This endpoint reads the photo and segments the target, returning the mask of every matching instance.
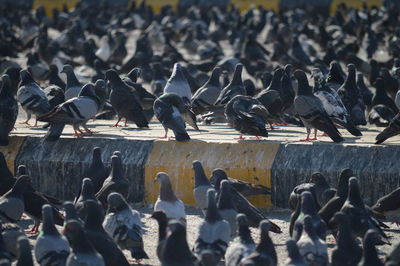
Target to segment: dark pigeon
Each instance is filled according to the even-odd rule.
[[[372,100],[372,106],[378,105],[380,104],[386,106],[391,109],[396,114],[399,110],[396,105],[393,99],[388,96],[385,90],[385,84],[383,79],[379,77],[378,77],[373,85],[376,89],[375,94]]]
[[[370,125],[374,125],[380,127],[387,127],[394,118],[396,114],[392,109],[384,105],[380,104],[379,104],[372,107],[368,115],[368,121]]]
[[[16,266],[34,266],[31,250],[31,246],[29,240],[29,239],[24,236],[20,236],[17,240],[18,244],[17,242],[19,252],[19,256]]]
[[[325,178],[322,174],[317,172],[311,175],[310,182],[315,184],[315,190],[316,198],[318,205],[322,207],[335,195],[336,191],[335,189],[331,188]]]
[[[375,246],[379,244],[380,242],[380,235],[377,231],[370,229],[365,234],[363,238],[363,249],[362,258],[358,265],[359,266],[384,266],[383,262],[379,259],[377,250]]]
[[[246,93],[242,80],[242,76],[241,78],[243,66],[241,63],[237,64],[231,81],[227,86],[223,88],[214,104],[217,105],[224,105],[226,104],[237,95],[246,95]]]
[[[399,187],[388,194],[384,196],[377,200],[377,201],[371,208],[372,212],[377,214],[385,216],[385,218],[391,220],[399,225],[400,223],[400,187]]]
[[[13,130],[18,114],[18,105],[17,101],[14,97],[13,92],[11,85],[9,75],[2,75],[0,83],[0,146],[7,146],[9,143],[9,133]]]
[[[390,122],[388,127],[386,128],[380,133],[376,136],[375,140],[376,140],[375,144],[380,144],[387,140],[387,139],[397,135],[400,134],[400,113],[398,113]]]
[[[234,205],[232,197],[231,186],[228,180],[223,180],[220,185],[220,190],[217,205],[218,210],[222,218],[230,224],[231,233],[231,237],[232,239],[236,236],[237,232],[237,223],[236,219],[238,213]]]
[[[300,253],[297,245],[295,240],[291,239],[290,239],[286,241],[286,245],[288,253],[288,260],[285,265],[286,266],[305,266],[307,265],[304,259]]]
[[[207,205],[208,205],[207,200],[207,194],[209,189],[213,189],[213,188],[206,176],[202,165],[201,162],[197,161],[193,161],[192,166],[193,166],[194,174],[194,178],[195,182],[193,191],[194,197],[195,200],[198,207],[202,210],[204,214],[206,213]]]
[[[162,211],[155,211],[151,216],[151,218],[155,219],[157,221],[158,225],[158,240],[157,247],[156,251],[158,259],[161,261],[162,255],[166,237],[167,237],[167,230],[168,220],[166,214]]]

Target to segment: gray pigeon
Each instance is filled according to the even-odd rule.
[[[3,222],[9,222],[16,223],[21,218],[24,211],[24,204],[23,195],[27,190],[30,184],[30,178],[26,175],[21,175],[16,181],[12,189],[5,194],[0,198],[0,220]]]
[[[382,266],[384,265],[382,261],[379,258],[377,250],[375,246],[379,244],[380,242],[380,233],[374,230],[370,229],[366,233],[363,238],[363,255],[361,260],[358,265],[359,266]]]
[[[169,93],[174,93],[181,97],[184,103],[189,105],[192,98],[192,93],[188,82],[182,70],[182,68],[180,64],[175,62],[174,66],[173,71],[164,88],[164,94]]]
[[[286,263],[285,266],[307,266],[307,265],[304,259],[300,253],[297,245],[295,240],[291,239],[290,239],[286,241],[286,243],[288,254],[288,258]]]
[[[17,243],[19,252],[19,256],[16,266],[32,266],[34,265],[31,251],[31,246],[29,242],[29,239],[25,236],[21,236],[17,239]]]
[[[128,198],[129,190],[129,183],[128,179],[124,176],[121,159],[119,156],[113,155],[111,158],[111,165],[112,167],[110,175],[104,182],[102,188],[96,193],[96,197],[102,204],[106,209],[107,205],[107,198],[109,194],[113,192],[117,192],[121,194],[124,198]]]
[[[321,207],[322,207],[335,195],[336,191],[336,190],[331,188],[325,178],[321,173],[317,172],[311,175],[310,182],[315,184],[315,191],[317,204]]]
[[[138,262],[143,259],[147,259],[149,258],[144,249],[144,245],[142,235],[142,223],[140,217],[140,213],[130,207],[121,194],[113,192],[114,193],[109,194],[107,199],[108,203],[108,208],[106,216],[103,222],[103,227],[110,237],[114,239],[114,240],[122,250],[129,250],[132,257]]]
[[[305,126],[307,130],[307,137],[304,141],[315,140],[316,138],[317,129],[324,132],[335,142],[342,142],[343,139],[326,112],[321,102],[317,97],[313,95],[311,87],[309,86],[307,78],[304,72],[298,69],[294,74],[294,75],[298,82],[298,90],[294,102],[295,110],[299,115]],[[314,139],[310,139],[309,134],[310,136],[311,129],[315,129]]]
[[[231,233],[231,237],[232,239],[236,236],[237,232],[237,225],[236,218],[238,213],[236,209],[235,208],[232,197],[231,186],[228,180],[223,180],[221,183],[220,187],[219,198],[218,196],[217,207],[219,212],[222,218],[230,224]],[[246,219],[247,221],[247,216]]]
[[[215,67],[213,70],[209,79],[203,86],[198,89],[192,97],[191,102],[193,110],[196,114],[200,114],[206,111],[209,107],[213,106],[221,92],[221,85],[219,80],[221,73],[221,68]]]
[[[226,250],[231,239],[231,233],[229,223],[223,220],[218,211],[216,206],[215,197],[215,191],[211,189],[207,191],[208,205],[204,221],[200,224],[199,229],[198,236],[195,242],[193,250],[200,261],[202,258],[202,253],[207,250],[211,252],[212,254],[211,258],[206,262],[202,261],[203,264],[208,266],[217,265],[222,257],[224,256]]]
[[[380,233],[382,243],[388,242],[388,238],[387,236],[380,227],[377,221],[371,216],[371,211],[367,210],[360,193],[358,182],[357,178],[353,177],[349,179],[348,191],[348,195],[346,200],[341,209],[341,211],[349,216],[351,227],[352,232],[354,236],[362,238],[369,229],[373,229]]]
[[[13,94],[13,89],[11,85],[11,81],[9,75],[2,75],[0,82],[0,146],[7,146],[9,143],[8,136],[10,132],[14,127],[18,114],[18,104]]]
[[[96,196],[95,195],[92,181],[88,178],[84,178],[82,183],[82,187],[80,196],[76,199],[75,204],[74,202],[77,212],[77,213],[81,220],[82,218],[83,220],[86,215],[86,214],[84,206],[84,202],[87,200],[97,200]]]
[[[275,249],[274,244],[269,236],[270,226],[270,222],[266,220],[260,221],[260,242],[258,243],[256,248],[248,257],[244,258],[238,266],[261,266],[259,265],[268,266],[274,266],[278,265],[277,253]]]
[[[173,220],[168,223],[168,229],[169,233],[165,241],[164,247],[162,251],[161,260],[161,266],[196,266],[200,263],[190,250],[187,242],[186,235],[186,229],[184,225],[178,221]]]
[[[65,203],[64,201],[63,207],[65,214],[65,219],[64,217],[65,222],[64,225],[70,221],[74,220],[80,222],[83,226],[83,221],[79,218],[76,207],[75,206],[72,202],[68,201],[66,201]]]
[[[81,224],[77,221],[71,220],[65,225],[64,233],[68,239],[71,246],[71,252],[68,256],[66,266],[83,266],[81,265],[90,266],[105,266],[104,261],[101,255],[97,252],[93,246],[89,241],[83,229]]]
[[[0,231],[2,240],[4,244],[4,248],[8,256],[6,257],[11,257],[11,259],[17,259],[19,255],[17,245],[17,239],[21,236],[26,237],[25,233],[23,231],[19,226],[19,225],[15,223],[5,222],[1,222],[0,225]]]
[[[94,134],[86,125],[88,121],[96,115],[100,106],[100,102],[94,91],[94,84],[89,83],[84,85],[78,96],[70,99],[59,105],[51,111],[39,117],[37,120],[51,123],[50,127],[45,137],[44,136],[45,141],[57,141],[61,135],[65,125],[68,124],[72,125],[74,130],[74,136],[81,137]],[[80,128],[82,125],[84,133]]]
[[[65,265],[68,256],[70,251],[70,247],[68,241],[65,236],[60,235],[54,224],[53,211],[52,207],[47,204],[42,207],[43,224],[41,232],[38,238],[37,238],[34,250],[36,260],[39,264],[44,266],[51,265]]]
[[[353,265],[357,265],[361,259],[362,255],[362,248],[358,244],[352,235],[350,224],[350,221],[348,216],[342,212],[337,212],[334,217],[334,222],[338,227],[337,246],[333,249],[331,258],[332,266]]]
[[[256,246],[252,237],[247,218],[244,214],[238,214],[236,219],[237,219],[238,236],[232,241],[226,251],[225,256],[225,266],[235,266],[239,264],[243,258],[247,257],[255,250]],[[224,181],[225,183],[228,181]]]
[[[160,183],[159,195],[157,200],[154,205],[154,212],[159,211],[163,211],[166,215],[168,219],[175,219],[180,221],[186,224],[186,218],[185,207],[182,201],[177,198],[172,188],[171,182],[169,177],[165,172],[161,172],[156,175],[155,181]]]
[[[65,100],[69,100],[78,96],[82,88],[82,85],[78,80],[71,65],[64,65],[62,71],[59,73],[65,73],[67,80],[64,95],[65,93]]]
[[[242,75],[243,65],[239,62],[236,66],[231,82],[224,88],[223,88],[214,104],[217,105],[224,105],[226,104],[237,95],[246,95],[246,91],[244,86],[243,83],[241,75]]]
[[[311,265],[328,265],[328,255],[327,246],[325,242],[319,238],[315,231],[313,224],[311,215],[305,215],[304,220],[304,229],[300,238],[297,242],[297,245],[299,249],[300,254],[304,257],[307,263]]]
[[[208,190],[213,188],[206,176],[202,165],[201,162],[197,161],[193,161],[192,166],[193,166],[194,174],[194,179],[195,181],[193,193],[194,193],[194,198],[198,207],[202,210],[204,215],[206,213],[207,205],[207,194]]]
[[[32,114],[36,116],[37,118],[42,115],[47,113],[52,109],[45,93],[33,79],[28,70],[21,70],[20,75],[21,81],[19,85],[19,88],[17,92],[17,99],[20,104],[25,111],[27,115],[27,120],[23,124],[29,125],[28,123],[31,118]],[[35,122],[35,127],[37,124]]]
[[[107,233],[103,228],[104,214],[102,206],[96,201],[92,200],[88,200],[84,202],[84,206],[87,214],[84,221],[85,221],[84,229],[87,237],[90,242],[94,247],[102,256],[106,265],[111,266],[115,265],[128,266],[129,264],[127,260],[122,252],[114,241]]]

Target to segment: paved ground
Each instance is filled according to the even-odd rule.
[[[111,120],[97,120],[88,122],[89,128],[99,132],[90,137],[101,138],[121,138],[141,140],[155,140],[164,135],[164,130],[159,122],[150,122],[150,129],[138,129],[132,122],[126,127],[118,127],[120,128],[110,127],[117,121]],[[200,125],[200,132],[188,128],[189,134],[193,140],[212,142],[236,142],[235,138],[240,134],[225,124],[215,124],[213,125]],[[306,133],[305,128],[292,126],[280,126],[275,130],[268,130],[269,136],[260,141],[268,141],[288,143],[292,143],[299,142],[299,140],[305,138]],[[351,135],[344,129],[339,129],[345,139],[344,145],[369,145],[374,144],[376,135],[383,130],[383,128],[371,127],[362,127],[363,137],[355,137]],[[24,120],[21,117],[16,124],[16,130],[12,131],[10,135],[29,136],[36,136],[40,137],[45,135],[47,129],[41,129],[43,123],[39,123],[39,128],[31,128],[26,125],[18,124]],[[67,125],[61,138],[71,138],[73,132],[72,127]],[[400,136],[396,136],[386,141],[385,144],[390,145],[395,145],[400,144]],[[333,143],[329,137],[319,137],[319,142]],[[34,125],[34,118],[29,122]],[[245,141],[256,141],[247,138]],[[171,130],[168,136],[173,136]],[[122,121],[120,124],[123,125]]]
[[[290,210],[274,210],[267,213],[267,216],[274,222],[280,226],[283,232],[282,234],[277,234],[271,233],[270,235],[275,245],[278,255],[279,265],[284,265],[285,261],[287,258],[287,254],[285,242],[289,237],[288,230],[289,228]],[[156,255],[157,237],[158,230],[156,222],[150,218],[151,212],[152,212],[150,208],[140,208],[143,215],[142,221],[145,225],[146,234],[144,235],[145,249],[151,259],[147,260],[144,260],[141,265],[160,265]],[[189,245],[192,247],[196,237],[198,225],[202,221],[202,217],[199,211],[192,208],[186,210],[188,215],[187,216],[188,225],[187,228],[187,236]],[[390,236],[392,244],[400,241],[400,228],[395,225],[390,225],[391,228],[385,231]],[[388,252],[392,248],[386,244],[385,246],[378,247],[380,255],[383,257],[384,253]],[[332,236],[329,236],[327,241],[330,253],[334,246],[334,240]],[[259,238],[259,234],[258,229],[252,228],[252,234],[255,241],[258,242]],[[25,220],[20,223],[26,228],[33,222],[30,220]],[[32,244],[34,244],[36,237],[30,237]],[[128,253],[125,252],[127,258],[130,258]],[[220,265],[224,265],[222,262]]]

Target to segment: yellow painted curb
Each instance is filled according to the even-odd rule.
[[[331,4],[331,14],[335,13],[336,11],[337,6],[342,3],[345,3],[348,7],[359,8],[357,9],[362,8],[363,3],[364,1],[362,0],[333,0]],[[366,3],[368,7],[375,6],[373,5],[380,7],[383,1],[384,0],[365,0],[365,3]]]
[[[229,2],[233,4],[242,11],[248,10],[253,6],[262,6],[267,9],[272,9],[270,10],[278,11],[279,10],[279,6],[280,0],[232,0]]]
[[[195,206],[194,196],[193,198],[194,174],[192,168],[192,162],[197,159],[202,163],[208,178],[214,168],[221,168],[225,170],[230,177],[256,184],[261,184],[271,189],[271,169],[274,159],[279,148],[279,144],[258,142],[254,143],[212,143],[196,141],[181,143],[174,141],[155,141],[146,163],[145,168],[145,179],[146,201],[152,203],[157,199],[159,187],[157,183],[154,183],[154,178],[158,172],[165,172],[169,174],[175,192],[179,198],[183,200],[185,204]],[[271,196],[256,196],[249,200],[258,207],[272,207]]]
[[[14,173],[15,167],[15,160],[25,139],[25,137],[17,136],[10,136],[9,138],[10,142],[8,146],[0,146],[0,151],[4,154],[7,164],[8,167],[11,172]]]

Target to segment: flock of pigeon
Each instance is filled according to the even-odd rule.
[[[159,14],[155,14],[145,1],[127,7],[103,3],[94,7],[82,1],[73,9],[53,10],[52,18],[47,17],[42,6],[31,12],[30,6],[15,8],[6,4],[0,7],[1,20],[0,79],[0,145],[7,145],[9,132],[13,130],[18,115],[19,105],[26,111],[28,124],[32,116],[38,121],[46,122],[47,133],[43,140],[52,141],[59,139],[66,125],[72,125],[76,137],[95,134],[86,124],[93,118],[118,119],[116,126],[125,118],[125,123],[134,122],[138,128],[147,128],[151,120],[157,118],[165,129],[165,137],[171,129],[177,141],[189,141],[190,137],[185,129],[187,124],[199,131],[198,122],[208,123],[225,122],[241,133],[240,140],[246,134],[257,138],[268,137],[267,124],[272,131],[274,124],[291,124],[305,127],[307,132],[306,140],[316,140],[318,129],[337,143],[344,140],[337,128],[342,127],[357,138],[363,134],[357,127],[367,125],[386,127],[376,138],[376,143],[381,143],[388,138],[400,133],[399,92],[400,76],[398,6],[355,9],[339,5],[335,14],[328,17],[298,9],[277,13],[256,6],[241,14],[235,7],[202,9],[195,6],[175,13],[170,5],[164,6]],[[132,46],[135,52],[128,57]]]
[[[294,187],[289,199],[289,205],[293,211],[290,218],[289,238],[286,242],[288,258],[279,258],[269,232],[278,234],[283,233],[280,227],[269,219],[246,199],[245,195],[271,194],[267,188],[230,178],[222,168],[214,169],[209,180],[200,161],[193,161],[193,193],[197,206],[202,212],[204,217],[198,227],[195,241],[190,249],[186,234],[186,215],[184,203],[175,195],[169,175],[163,172],[157,173],[154,181],[159,183],[159,195],[154,205],[151,217],[158,222],[158,241],[155,252],[162,266],[214,266],[218,265],[237,266],[253,266],[286,265],[290,266],[321,265],[395,266],[400,264],[400,242],[395,245],[382,261],[375,246],[391,244],[385,231],[389,227],[381,221],[400,223],[400,188],[381,198],[371,207],[365,205],[359,189],[358,181],[350,169],[345,169],[340,173],[337,189],[331,188],[321,173],[314,173],[307,182]],[[35,190],[31,183],[28,171],[24,165],[20,165],[15,178],[8,169],[4,156],[0,152],[0,265],[7,266],[17,259],[17,265],[24,266],[34,265],[29,242],[25,233],[38,234],[40,222],[43,222],[32,252],[37,264],[44,266],[57,265],[78,266],[127,265],[149,259],[145,249],[146,230],[141,221],[142,214],[127,203],[128,191],[128,180],[123,174],[121,152],[115,151],[111,157],[111,170],[104,165],[101,158],[101,149],[97,147],[93,151],[92,163],[85,171],[82,183],[73,202],[61,200]],[[24,213],[36,222],[31,230],[24,232],[18,223]],[[334,235],[335,243],[330,259],[326,240],[329,234]],[[255,243],[249,227],[259,227],[259,242]],[[124,249],[130,253],[130,261],[123,253]]]

